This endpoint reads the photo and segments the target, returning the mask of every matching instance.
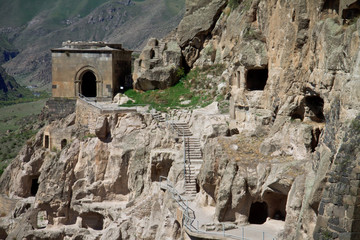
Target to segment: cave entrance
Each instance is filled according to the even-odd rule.
[[[61,142],[61,149],[64,149],[65,148],[67,144],[67,140],[65,139],[64,138]]]
[[[88,71],[84,73],[81,80],[81,94],[86,97],[95,97],[97,96],[96,81],[96,77],[92,71]]]
[[[151,55],[149,56],[151,60],[152,59],[155,57],[155,51],[152,49],[151,49],[149,54]]]
[[[276,192],[266,192],[264,196],[264,200],[267,204],[268,208],[268,216],[272,219],[285,221],[286,215],[286,209],[287,195],[285,194],[280,193]]]
[[[323,113],[324,101],[321,97],[317,96],[306,96],[305,99],[305,103],[307,108],[305,111],[305,113],[312,121],[322,123],[320,122],[325,122],[325,117]]]
[[[162,176],[167,177],[169,172],[172,165],[173,160],[169,159],[163,159],[162,161],[154,162],[152,162],[151,169],[151,181],[160,181],[160,176]]]
[[[268,207],[266,203],[264,202],[256,202],[252,204],[250,208],[250,212],[248,220],[250,224],[261,224],[265,223],[268,216]]]
[[[311,146],[311,151],[314,152],[315,152],[316,148],[318,145],[320,137],[322,130],[320,128],[316,128],[314,129],[313,129],[311,133],[312,137]]]
[[[82,219],[82,227],[85,228],[91,228],[95,230],[103,230],[104,219],[103,215],[100,214],[95,212],[89,212],[85,213],[79,214]]]
[[[323,11],[326,10],[331,10],[337,12],[335,13],[339,13],[340,1],[341,0],[326,0],[323,6]]]
[[[45,141],[44,139],[45,143],[44,141],[44,147],[48,149],[49,147],[49,135],[45,135]]]
[[[0,228],[0,239],[6,239],[8,236],[6,231],[2,228]]]
[[[360,16],[360,2],[359,0],[351,4],[345,9],[343,9],[342,14],[342,18],[345,20],[349,20],[357,18]]]
[[[35,178],[34,177],[31,181],[31,185],[30,194],[32,196],[36,196],[39,186],[38,179],[38,177]]]
[[[247,71],[246,78],[246,89],[250,91],[260,90],[264,90],[268,77],[268,69],[266,68],[264,69],[250,69]]]

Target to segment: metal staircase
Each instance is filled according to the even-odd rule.
[[[195,198],[197,191],[197,187],[196,183],[197,175],[199,174],[201,166],[203,162],[200,141],[200,139],[196,137],[193,137],[193,134],[190,129],[188,123],[184,122],[177,122],[167,121],[170,126],[172,130],[176,132],[178,136],[183,138],[184,158],[184,165],[185,193],[188,200],[192,200]],[[166,122],[166,118],[160,112],[156,112],[151,115],[159,122]]]

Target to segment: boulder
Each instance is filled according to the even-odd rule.
[[[169,87],[173,85],[178,81],[182,74],[178,74],[178,69],[181,68],[181,50],[175,41],[171,41],[167,42],[158,40],[154,38],[150,39],[140,55],[140,57],[135,60],[133,77],[135,89],[144,91],[156,89],[164,89]]]

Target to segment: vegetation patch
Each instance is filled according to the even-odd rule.
[[[228,5],[231,10],[232,10],[236,8],[240,5],[241,0],[229,0]]]
[[[224,80],[219,80],[221,75],[225,69],[225,65],[221,64],[217,64],[209,66],[205,66],[202,68],[195,68],[185,75],[184,69],[180,68],[177,72],[178,76],[183,76],[179,82],[174,86],[164,90],[153,90],[144,92],[140,92],[135,90],[129,90],[125,92],[125,95],[134,100],[134,102],[130,101],[122,106],[127,106],[147,104],[159,111],[167,111],[171,109],[182,108],[191,109],[204,107],[215,101],[221,102],[220,106],[224,107],[224,113],[228,111],[228,101],[226,98],[226,94],[229,90]]]
[[[45,104],[46,100],[44,99],[36,102],[26,103],[17,104],[1,108],[0,123],[0,175],[10,162],[14,158],[16,157],[22,147],[26,142],[30,138],[35,135],[38,131],[44,124],[38,120],[38,115],[41,111]]]

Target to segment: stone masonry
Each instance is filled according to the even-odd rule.
[[[99,99],[104,98],[111,98],[120,91],[120,87],[124,87],[131,73],[131,51],[123,49],[121,44],[109,44],[102,42],[69,42],[63,43],[63,48],[52,49],[52,94],[54,98],[76,98],[79,93],[87,97],[95,97]]]

